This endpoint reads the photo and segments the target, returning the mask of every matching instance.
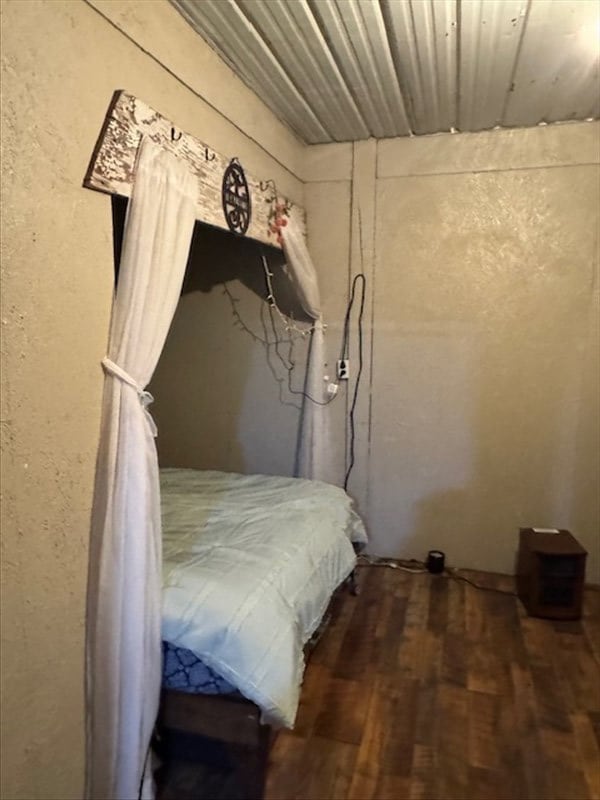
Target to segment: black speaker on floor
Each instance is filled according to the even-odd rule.
[[[445,554],[441,551],[433,550],[428,553],[426,565],[428,571],[433,574],[440,574],[444,571],[445,565]]]

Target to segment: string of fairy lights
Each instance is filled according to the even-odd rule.
[[[278,306],[273,288],[272,281],[274,275],[270,270],[264,252],[261,252],[261,259],[268,293],[266,299],[273,310],[276,311],[287,333],[294,332],[305,338],[315,330],[317,323],[307,326],[301,328],[296,325],[293,319],[284,314]],[[327,329],[327,324],[321,323],[323,330]]]
[[[296,366],[294,355],[294,345],[300,339],[305,340],[315,329],[317,323],[301,327],[281,310],[277,303],[272,281],[274,275],[269,268],[265,254],[261,250],[261,261],[264,273],[267,293],[266,299],[272,338],[265,327],[265,336],[258,335],[244,320],[237,307],[240,301],[231,291],[226,281],[223,285],[223,292],[230,304],[234,321],[234,325],[251,337],[256,342],[262,345],[266,353],[268,366],[279,388],[279,398],[282,403],[299,407],[285,398],[285,389],[291,395],[306,398],[316,405],[329,405],[337,395],[333,395],[324,400],[313,397],[306,392],[293,386],[293,373]],[[285,371],[286,377],[282,378],[277,372],[270,360],[271,348]],[[288,337],[282,338],[277,327],[278,318]],[[265,306],[261,303],[261,319]],[[282,353],[282,347],[287,347],[287,353]]]
[[[295,367],[294,344],[299,339],[305,339],[321,326],[323,331],[328,327],[319,319],[310,325],[298,326],[292,316],[285,315],[277,303],[273,285],[274,274],[270,269],[265,253],[261,247],[260,254],[267,292],[266,297],[273,340],[271,340],[264,324],[265,337],[258,336],[243,320],[237,308],[240,299],[234,297],[226,283],[223,283],[223,290],[230,303],[235,324],[265,348],[268,366],[279,388],[279,398],[282,403],[302,409],[284,397],[285,380],[278,375],[270,361],[271,347],[287,373],[287,390],[290,395],[302,397],[319,406],[327,406],[339,396],[337,383],[330,383],[327,388],[327,399],[322,400],[292,386],[292,375]],[[348,414],[348,422],[350,431],[349,456],[344,481],[344,490],[348,487],[349,478],[355,462],[355,439],[356,435],[355,414],[363,366],[363,318],[366,295],[366,277],[362,270],[354,276],[344,320],[340,356],[340,360],[347,359],[350,328],[350,321],[355,299],[359,302],[358,319],[358,367]],[[284,245],[286,239],[281,229],[286,227],[291,205],[286,201],[283,205],[279,201],[274,180],[260,185],[262,192],[271,187],[272,197],[264,199],[272,205],[269,217],[269,235],[274,234],[279,244]],[[361,267],[363,262],[362,221],[359,207],[358,212]],[[284,343],[280,338],[276,322],[278,317],[288,337]],[[287,343],[288,350],[287,355],[281,355],[280,346]],[[261,304],[261,322],[265,304]],[[329,376],[323,376],[325,382]]]
[[[303,394],[294,388],[292,382],[293,374],[296,364],[294,353],[295,344],[300,338],[304,338],[303,331],[295,326],[300,333],[294,334],[292,325],[286,326],[287,337],[280,334],[277,328],[277,319],[274,313],[274,307],[272,303],[267,304],[261,303],[260,308],[260,318],[264,333],[263,337],[250,327],[242,317],[238,311],[239,298],[235,297],[228,284],[223,282],[223,293],[229,301],[233,317],[234,326],[246,334],[255,342],[261,345],[265,351],[267,365],[278,387],[279,400],[283,404],[292,406],[300,410],[300,406],[289,399],[290,395]],[[285,378],[281,376],[271,358],[273,352],[285,372]],[[271,336],[264,318],[266,308],[268,311]]]

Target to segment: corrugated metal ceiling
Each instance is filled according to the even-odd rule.
[[[208,41],[236,72],[305,143],[318,143],[423,134],[454,130],[477,131],[501,126],[522,127],[548,122],[600,117],[600,3],[596,0],[171,0],[193,27]]]

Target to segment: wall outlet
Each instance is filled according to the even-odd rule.
[[[337,376],[338,380],[349,380],[349,359],[341,359],[337,361]]]

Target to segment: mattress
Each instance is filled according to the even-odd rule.
[[[172,469],[161,470],[163,537],[163,613],[162,636],[172,651],[187,651],[221,679],[261,707],[265,722],[293,727],[304,668],[303,647],[317,627],[333,592],[355,566],[354,542],[366,542],[366,533],[348,495],[337,487],[315,481],[269,476],[247,476],[219,472]],[[182,691],[186,668],[171,671]]]
[[[208,666],[190,650],[179,648],[168,642],[163,642],[163,688],[195,694],[220,695],[225,695],[237,693],[237,689],[220,675]]]

